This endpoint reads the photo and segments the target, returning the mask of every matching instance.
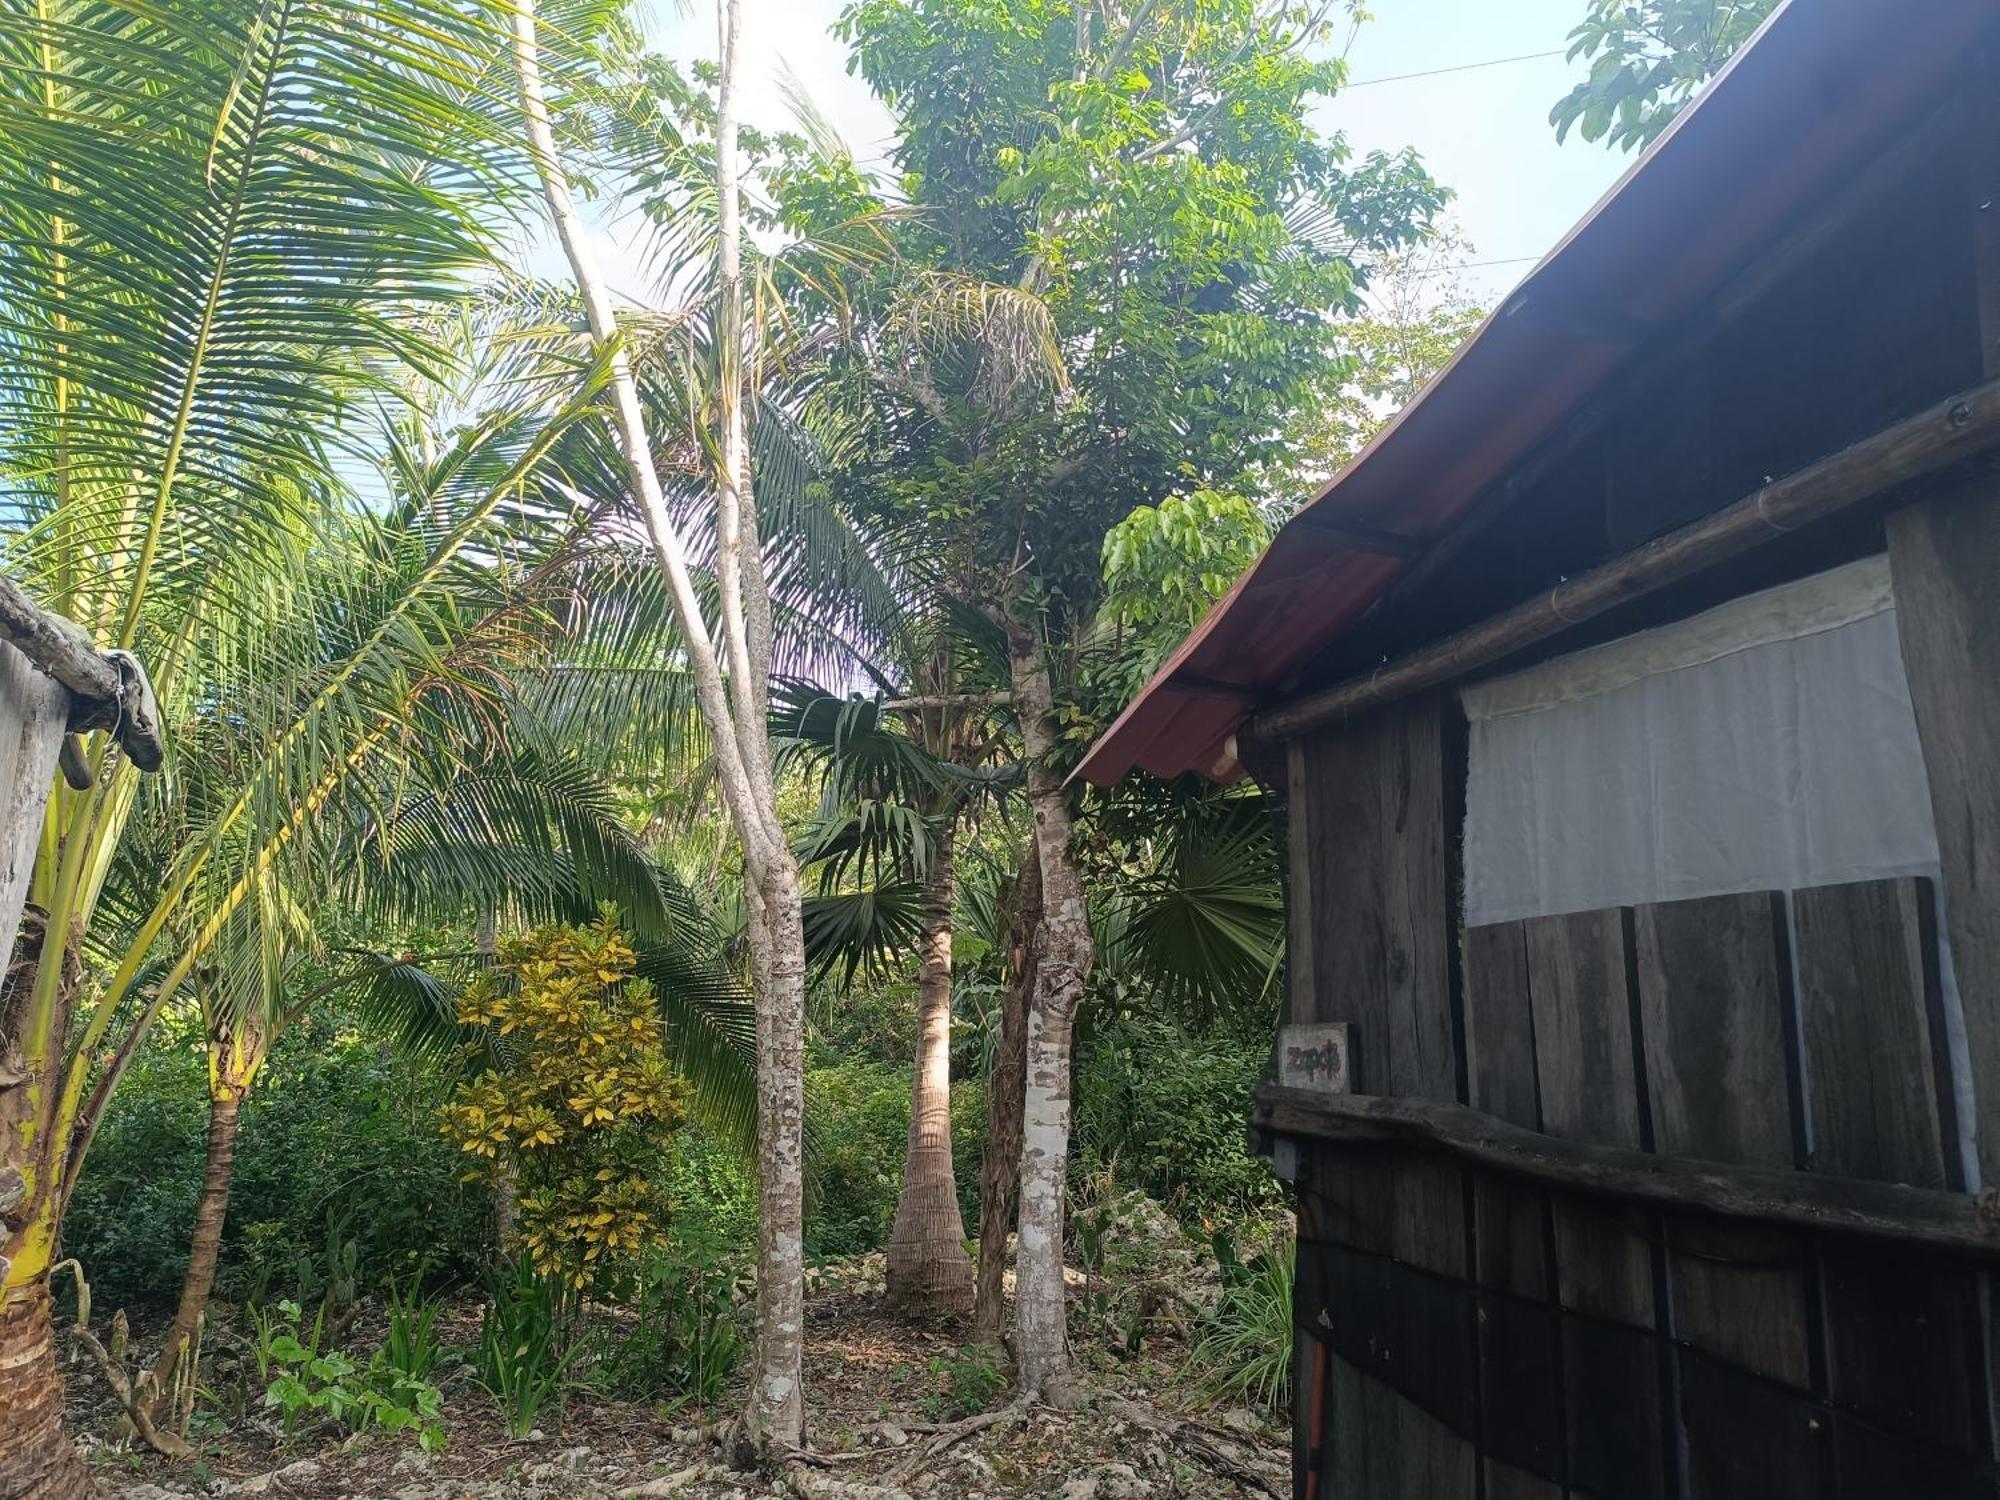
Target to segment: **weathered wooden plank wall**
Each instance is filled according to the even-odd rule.
[[[1623,1209],[1479,1171],[1464,1177],[1463,1208],[1429,1191],[1423,1163],[1384,1149],[1313,1153],[1314,1213],[1301,1223],[1302,1287],[1336,1356],[1323,1476],[1334,1496],[1674,1497],[1803,1500],[1907,1493],[1902,1475],[1923,1475],[1927,1493],[2000,1495],[1986,1357],[1989,1323],[1978,1269],[1923,1255],[1687,1213]],[[1530,1129],[1690,1158],[1949,1187],[1956,1174],[1931,881],[1899,880],[1612,909],[1475,928],[1464,933],[1464,1044],[1471,1105]]]
[[[1668,1458],[1661,1441],[1664,1394],[1648,1334],[1657,1327],[1654,1252],[1658,1220],[1650,1214],[1569,1198],[1553,1204],[1557,1301],[1585,1318],[1563,1320],[1564,1416],[1571,1488],[1592,1495],[1661,1496]],[[1640,1149],[1648,1143],[1638,1075],[1629,977],[1632,957],[1627,915],[1617,909],[1531,920],[1524,925],[1540,1109],[1546,1133]]]
[[[1792,1032],[1784,902],[1773,892],[1645,905],[1634,910],[1641,1023],[1654,1148],[1664,1154],[1731,1163],[1790,1168],[1798,1159],[1788,1042]],[[1820,1425],[1808,1403],[1772,1387],[1773,1380],[1800,1392],[1811,1388],[1809,1249],[1800,1235],[1678,1214],[1665,1223],[1667,1294],[1676,1344],[1673,1370],[1685,1443],[1687,1493],[1694,1497],[1759,1494],[1776,1500],[1822,1495],[1825,1467]]]
[[[1939,1000],[1931,882],[1905,880],[1856,883],[1799,892],[1794,898],[1802,1020],[1812,1125],[1811,1165],[1836,1175],[1933,1187],[1958,1187],[1955,1130],[1948,1149],[1940,1102],[1950,1100],[1949,1066],[1938,1068],[1942,1038],[1932,1031]]]
[[[12,952],[28,891],[69,708],[69,692],[9,644],[0,643],[0,960]]]
[[[1293,743],[1289,760],[1292,941],[1288,960],[1294,1020],[1340,1019],[1349,1023],[1356,1089],[1456,1101],[1460,1068],[1452,992],[1452,895],[1446,846],[1445,703],[1433,696],[1404,704],[1358,728]],[[1477,1489],[1475,1443],[1432,1412],[1476,1408],[1463,1170],[1421,1154],[1318,1155],[1302,1173],[1301,1258],[1319,1258],[1309,1288],[1301,1271],[1301,1319],[1333,1342],[1332,1419],[1322,1473],[1331,1495],[1471,1494]],[[1390,1363],[1425,1374],[1426,1390],[1413,1401],[1401,1382],[1370,1379]],[[1430,1279],[1409,1285],[1400,1267]]]
[[[1554,1299],[1552,1209],[1548,1192],[1482,1172],[1473,1182],[1475,1273],[1477,1287],[1483,1465],[1487,1494],[1494,1500],[1557,1500],[1567,1468],[1562,1416],[1563,1390],[1560,1328],[1550,1309]],[[1511,1123],[1537,1130],[1543,1129],[1536,1075],[1536,1051],[1524,923],[1511,923],[1468,931],[1464,944],[1465,1026],[1471,1105]]]

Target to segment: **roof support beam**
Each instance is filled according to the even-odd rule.
[[[1172,679],[1176,688],[1196,695],[1226,698],[1247,702],[1255,696],[1255,689],[1242,684],[1232,683],[1195,673],[1177,672]]]
[[[1362,676],[1308,694],[1251,718],[1243,737],[1276,742],[1467,675],[1649,593],[1939,469],[2000,447],[2000,380],[1975,387],[1759,489],[1733,504],[1665,535],[1465,631],[1444,638]]]

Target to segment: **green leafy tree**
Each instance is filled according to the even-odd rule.
[[[1445,196],[1407,153],[1356,158],[1345,141],[1312,128],[1310,106],[1340,88],[1345,65],[1323,55],[1333,7],[1237,0],[1076,7],[1032,0],[963,7],[918,0],[858,0],[840,22],[857,68],[897,117],[897,183],[876,183],[850,167],[782,185],[784,211],[803,226],[872,206],[898,249],[893,264],[850,279],[853,337],[829,364],[828,385],[868,422],[872,438],[842,461],[842,479],[934,564],[927,585],[1004,631],[1043,893],[1029,1034],[1016,1347],[1024,1390],[1063,1396],[1069,1385],[1060,1274],[1071,1036],[1095,953],[1063,771],[1082,730],[1073,707],[1080,661],[1101,604],[1099,561],[1107,532],[1136,507],[1204,489],[1223,490],[1281,454],[1285,424],[1340,346],[1342,320],[1358,311],[1366,265],[1421,234]],[[940,317],[937,287],[951,277],[958,317]]]
[[[1568,58],[1590,60],[1590,73],[1554,106],[1549,117],[1560,142],[1573,127],[1586,142],[1605,141],[1622,150],[1640,149],[1658,137],[1699,89],[1749,39],[1775,7],[1778,0],[1592,0],[1585,18],[1569,35]]]
[[[1322,369],[1316,398],[1301,405],[1287,428],[1288,451],[1258,479],[1265,509],[1275,517],[1284,517],[1319,489],[1420,393],[1482,323],[1486,310],[1467,284],[1463,269],[1473,248],[1455,228],[1446,227],[1417,244],[1384,255],[1371,272],[1365,309],[1344,327],[1342,356]]]
[[[1165,497],[1155,506],[1140,506],[1108,531],[1101,551],[1105,602],[1102,623],[1117,636],[1098,680],[1121,704],[1136,692],[1261,552],[1271,532],[1257,506],[1244,496],[1199,489],[1190,495]]]

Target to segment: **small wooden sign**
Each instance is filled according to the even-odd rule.
[[[1279,1037],[1279,1083],[1284,1086],[1339,1093],[1349,1092],[1351,1078],[1348,1023],[1300,1023],[1282,1026]]]

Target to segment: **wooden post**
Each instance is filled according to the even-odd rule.
[[[12,953],[32,874],[71,700],[65,686],[39,670],[16,648],[0,643],[0,962]]]

